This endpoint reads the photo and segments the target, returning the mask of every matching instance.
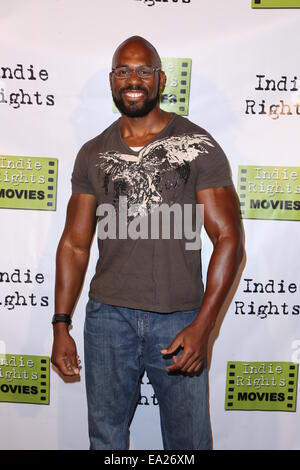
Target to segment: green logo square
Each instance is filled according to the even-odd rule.
[[[26,209],[56,211],[57,170],[58,162],[56,158],[30,157],[0,155],[0,208]]]
[[[240,201],[241,214],[243,218],[256,219],[291,220],[297,221],[300,220],[300,167],[288,167],[253,165],[244,165],[239,167],[237,188]]]
[[[33,404],[49,404],[49,391],[50,361],[48,356],[38,356],[11,354],[0,354],[0,402],[30,403]]]
[[[170,112],[174,112],[181,115],[188,115],[189,111],[189,97],[190,91],[191,69],[191,59],[187,58],[162,58],[162,67],[165,72],[167,77],[166,86],[162,94],[160,107],[164,110]]]
[[[298,364],[290,362],[267,362],[229,361],[227,367],[226,391],[225,396],[225,410],[251,410],[274,411],[296,411],[297,386],[298,376]]]

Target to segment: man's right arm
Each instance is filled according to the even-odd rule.
[[[91,243],[95,229],[96,223],[96,197],[90,194],[73,194],[68,204],[66,222],[64,230],[57,249],[56,260],[55,306],[55,313],[64,313],[70,315],[76,302],[82,286],[89,259]],[[54,338],[51,361],[63,375],[77,375],[79,372],[79,362],[77,354],[75,342],[69,334],[67,323],[57,323],[53,325]]]

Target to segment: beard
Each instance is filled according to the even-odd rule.
[[[159,89],[158,85],[158,91],[156,95],[153,99],[148,99],[148,91],[143,88],[139,86],[130,86],[119,90],[119,97],[112,95],[113,100],[120,113],[132,118],[143,117],[147,115],[148,113],[152,111],[159,102],[160,96]],[[139,90],[145,92],[145,98],[142,106],[135,102],[131,102],[128,106],[124,101],[122,95],[124,92],[129,91],[137,91]]]

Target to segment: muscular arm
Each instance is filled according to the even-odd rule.
[[[179,359],[173,356],[174,363],[166,369],[170,371],[181,370],[182,372],[193,373],[198,372],[206,355],[209,336],[213,328],[218,314],[232,285],[243,256],[242,239],[242,232],[238,200],[233,186],[205,189],[197,193],[197,204],[204,204],[204,225],[207,233],[213,244],[213,251],[208,267],[206,287],[202,303],[198,314],[194,321],[177,335],[171,345],[166,349],[162,350],[162,354],[170,354],[180,347],[184,349]]]
[[[80,291],[87,266],[90,252],[90,247],[95,228],[96,220],[96,200],[94,196],[87,194],[76,194],[71,197],[68,205],[67,212],[66,222],[64,230],[58,246],[56,257],[56,273],[55,296],[55,311],[61,313],[71,313]]]
[[[58,246],[56,257],[55,311],[57,313],[62,313],[71,314],[83,283],[85,273],[88,263],[91,243],[95,229],[96,223],[96,199],[93,195],[85,194],[76,194],[71,197],[68,204],[66,222],[64,230]],[[78,372],[78,363],[75,343],[69,334],[66,323],[58,323],[53,326],[54,334],[54,340],[51,361],[64,375],[73,375]],[[69,363],[71,369],[66,368]]]
[[[239,266],[243,256],[242,241],[242,231],[240,217],[238,200],[235,191],[233,187],[223,187],[225,188],[209,189],[197,193],[197,202],[204,205],[204,225],[207,233],[213,244],[213,252],[208,267],[206,287],[200,311],[196,321],[202,324],[206,324],[212,328],[214,325],[219,311],[235,278]]]

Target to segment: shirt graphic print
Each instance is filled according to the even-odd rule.
[[[120,153],[119,151],[111,151],[99,154],[99,162],[95,165],[105,173],[105,191],[108,192],[108,185],[111,177],[114,187],[114,204],[117,204],[120,196],[127,196],[128,211],[129,219],[149,214],[154,207],[162,203],[162,189],[167,190],[186,183],[190,174],[190,162],[201,154],[204,158],[209,152],[208,147],[215,147],[207,135],[193,134],[191,135],[174,136],[158,140],[144,147],[139,151],[138,156]]]

